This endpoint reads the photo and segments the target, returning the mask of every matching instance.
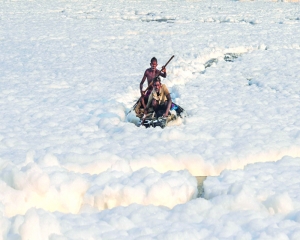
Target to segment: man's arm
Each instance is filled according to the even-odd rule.
[[[152,104],[153,95],[152,92],[149,96],[145,111],[144,111],[147,115],[147,112],[151,104]]]
[[[146,79],[146,70],[144,74],[144,75],[140,83],[140,90],[141,96],[144,96],[145,94],[143,91],[143,85]]]
[[[167,101],[167,106],[165,114],[162,116],[167,117],[168,115],[172,104],[172,100],[170,94],[168,94],[166,95]]]
[[[161,77],[166,78],[167,75],[166,70],[166,69],[163,65],[161,72],[160,70],[160,74],[159,74]]]
[[[150,103],[152,103],[152,98],[153,100],[152,94],[152,92],[149,96],[147,105],[145,109],[144,110],[144,116],[143,116],[141,124],[143,125],[146,118],[146,116],[148,112],[149,106],[150,108]]]

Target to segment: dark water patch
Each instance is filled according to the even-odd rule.
[[[204,194],[203,183],[207,177],[208,176],[195,176],[197,180],[197,185],[198,193],[197,198],[202,197],[203,197]]]
[[[174,23],[175,19],[170,19],[162,18],[160,19],[143,19],[140,21],[145,22],[153,22],[168,23]]]
[[[234,62],[237,58],[241,56],[243,54],[237,53],[225,53],[223,59],[227,62]],[[218,59],[217,58],[213,58],[209,60],[204,64],[205,68],[205,69],[212,66],[213,64],[217,64],[218,63]]]

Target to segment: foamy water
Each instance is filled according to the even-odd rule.
[[[1,82],[0,107],[0,239],[250,239],[298,239],[300,231],[298,180],[300,149],[299,89],[300,63],[299,27],[300,11],[299,3],[265,2],[197,1],[109,1],[42,1],[2,2],[0,10],[0,78]],[[173,123],[164,129],[136,127],[134,114],[126,115],[139,97],[139,84],[152,56],[158,57],[159,69],[172,55],[176,55],[167,68],[167,78],[163,80],[171,92],[172,100],[187,111],[188,116]],[[209,176],[204,182],[203,198],[198,198],[197,182],[195,176]],[[229,62],[227,56],[235,56]]]

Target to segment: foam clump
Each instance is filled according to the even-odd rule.
[[[117,206],[126,206],[133,203],[136,203],[144,205],[149,205],[149,204],[166,206],[171,208],[178,204],[187,202],[197,196],[197,183],[195,178],[187,171],[174,172],[170,171],[163,174],[149,168],[144,168],[132,173],[124,175],[117,172],[109,172],[101,174],[93,179],[93,185],[87,192],[84,199],[84,203],[91,205],[99,210],[116,207]]]
[[[204,184],[205,199],[210,199],[217,202],[219,200],[224,202],[224,198],[228,199],[232,208],[235,209],[252,209],[268,211],[272,214],[281,213],[287,214],[295,210],[300,209],[300,179],[298,178],[300,171],[300,163],[299,158],[284,157],[284,158],[276,162],[259,163],[247,165],[244,170],[224,170],[219,177],[208,177]]]
[[[51,212],[56,211],[75,214],[86,211],[87,209],[95,211],[121,206],[125,206],[135,203],[143,205],[163,205],[171,208],[178,204],[187,202],[197,196],[197,183],[195,178],[187,171],[172,172],[160,173],[150,168],[144,168],[134,172],[130,172],[126,173],[112,170],[108,170],[101,173],[93,175],[70,172],[66,170],[54,168],[43,168],[34,163],[30,163],[20,169],[13,165],[8,165],[0,171],[0,187],[1,191],[0,195],[5,216],[14,216],[18,214],[24,214],[29,209],[34,207],[44,209]]]

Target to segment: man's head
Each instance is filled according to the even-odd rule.
[[[160,92],[159,91],[161,87],[161,79],[158,77],[156,77],[153,81],[153,86],[156,92]]]
[[[157,65],[157,60],[154,56],[151,60],[150,65],[153,70],[156,69]]]

